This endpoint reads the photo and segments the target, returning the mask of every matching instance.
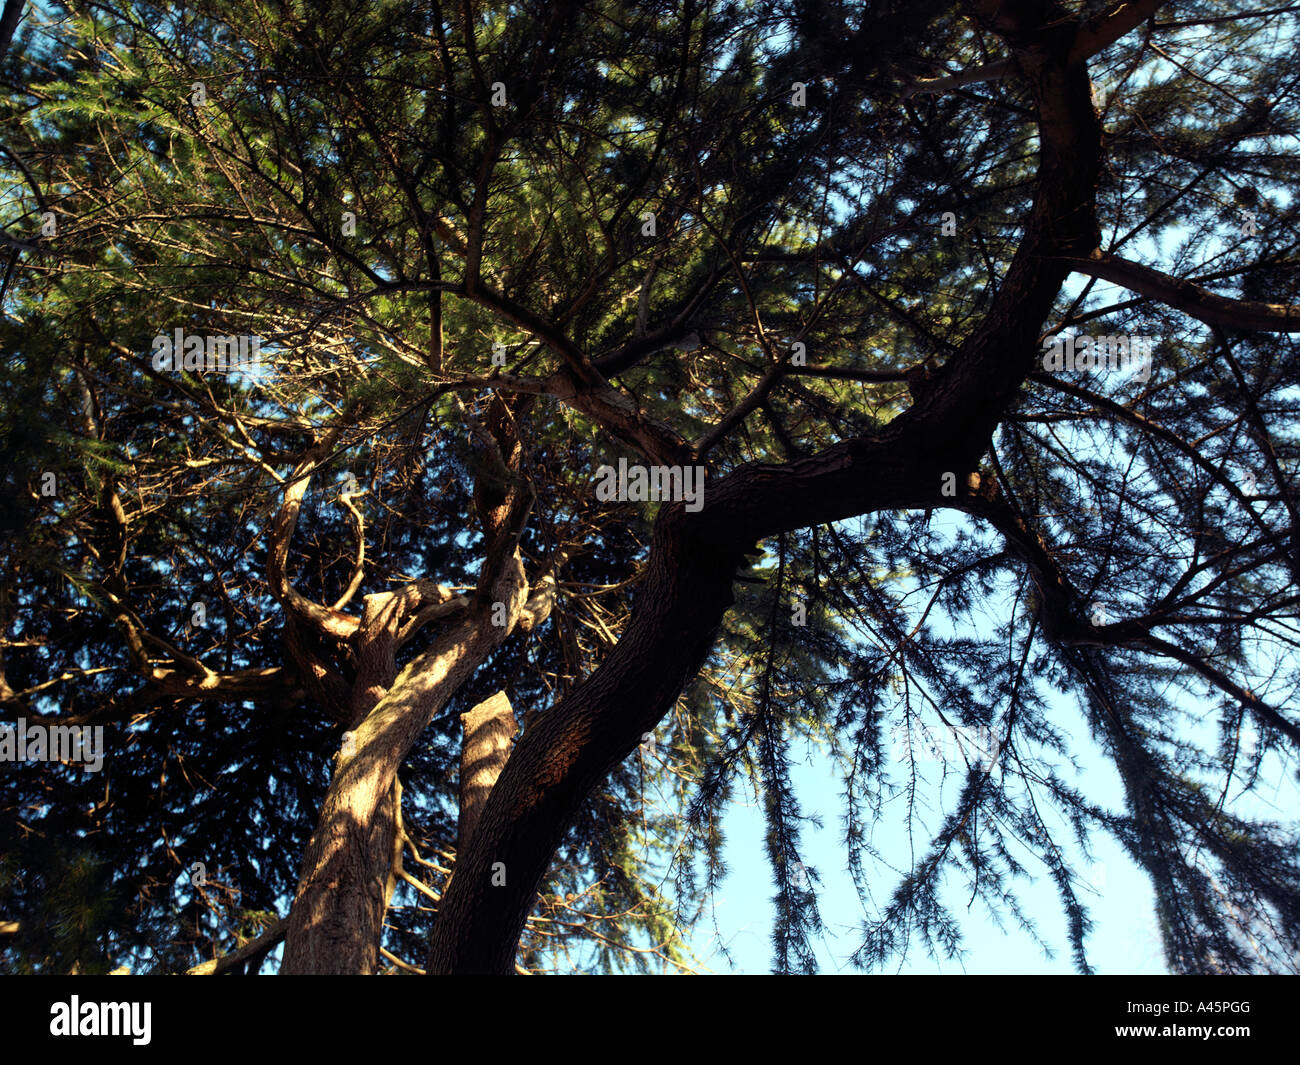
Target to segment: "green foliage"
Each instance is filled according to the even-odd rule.
[[[918,367],[943,367],[978,333],[1015,257],[1036,193],[1040,138],[1028,90],[1016,77],[935,94],[901,92],[911,79],[978,67],[1000,44],[955,4],[528,3],[502,8],[208,0],[195,4],[67,4],[6,63],[0,225],[29,239],[50,208],[58,234],[8,258],[0,310],[0,439],[5,717],[57,713],[108,727],[113,788],[42,765],[5,779],[0,806],[13,823],[0,858],[0,915],[23,929],[0,953],[10,971],[177,970],[235,947],[291,900],[340,732],[267,585],[267,537],[293,468],[328,437],[331,449],[302,506],[288,567],[301,594],[333,604],[352,581],[357,534],[338,487],[352,474],[366,538],[365,574],[349,610],[411,578],[473,588],[484,546],[470,496],[491,465],[480,437],[492,395],[518,398],[519,464],[536,499],[519,546],[531,576],[561,545],[569,551],[552,621],[505,644],[434,719],[401,769],[412,836],[435,861],[419,873],[439,888],[455,843],[459,713],[503,689],[523,715],[545,712],[598,668],[633,611],[659,507],[594,500],[595,467],[636,457],[574,365],[601,373],[627,411],[703,450],[711,484],[742,465],[798,463],[848,438],[882,439],[918,403]],[[981,466],[1076,591],[1145,626],[1142,643],[1066,642],[1046,630],[1052,605],[1001,532],[978,520],[888,509],[828,527],[801,518],[757,549],[709,658],[646,749],[618,765],[567,829],[518,953],[526,968],[597,971],[696,968],[690,940],[724,871],[722,817],[750,789],[763,807],[773,886],[775,968],[812,972],[822,920],[791,769],[808,749],[834,769],[844,794],[846,864],[867,910],[855,963],[879,969],[918,943],[940,957],[962,953],[956,891],[1049,944],[1016,897],[1017,884],[1044,874],[1056,886],[1074,964],[1085,972],[1091,919],[1062,840],[1112,835],[1152,878],[1171,970],[1237,972],[1293,967],[1300,931],[1296,826],[1252,804],[1250,791],[1295,766],[1293,745],[1243,712],[1242,689],[1295,716],[1296,362],[1292,337],[1206,329],[1162,303],[1068,285],[1043,329],[1159,337],[1152,382],[1027,377]],[[1242,20],[1220,2],[1179,5],[1191,25],[1130,34],[1088,61],[1107,152],[1097,199],[1107,247],[1250,300],[1296,304],[1296,202],[1294,13]],[[187,333],[260,337],[265,363],[249,378],[153,370],[151,337]],[[428,896],[404,882],[395,893],[384,945],[401,958],[420,958],[431,915]],[[148,679],[151,667],[183,673],[189,659],[224,675],[280,670],[276,684],[213,696]],[[206,900],[183,888],[189,862],[238,862],[241,899]],[[992,758],[923,765],[922,736],[997,735]],[[1124,798],[1114,810],[1074,770],[1082,743],[1114,764]],[[917,841],[913,856],[880,854],[872,830],[895,817]],[[1226,484],[1233,466],[1256,471],[1254,502]],[[1167,651],[1209,644],[1199,671]],[[1070,737],[1062,706],[1080,714],[1092,736]],[[402,649],[399,667],[431,643],[426,632]],[[1240,232],[1242,210],[1259,215],[1258,239]],[[939,236],[943,211],[957,215],[958,236]],[[774,373],[801,342],[808,362]],[[350,683],[357,665],[342,653],[332,663]],[[793,82],[806,83],[808,107],[790,104]]]

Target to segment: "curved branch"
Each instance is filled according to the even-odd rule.
[[[1133,644],[1156,652],[1184,664],[1207,680],[1215,687],[1236,699],[1263,723],[1281,731],[1300,749],[1300,727],[1283,717],[1278,710],[1262,700],[1251,691],[1240,686],[1229,677],[1191,653],[1163,639],[1148,635]]]
[[[310,449],[295,468],[286,486],[280,510],[271,529],[267,563],[267,576],[270,589],[276,600],[302,620],[308,623],[323,635],[340,640],[349,640],[359,628],[359,620],[316,603],[299,593],[288,578],[286,568],[290,543],[305,494],[310,484],[311,477],[331,449],[341,433],[341,427],[335,427],[318,443]]]
[[[598,669],[523,734],[490,795],[471,840],[444,895],[430,941],[428,972],[510,972],[528,909],[569,819],[600,780],[637,746],[641,735],[661,719],[705,660],[732,597],[733,576],[754,541],[776,533],[876,510],[949,505],[939,492],[944,473],[974,468],[1033,365],[1038,334],[1069,271],[1051,258],[1097,246],[1100,236],[1095,214],[1095,187],[1100,168],[1101,130],[1085,68],[1069,62],[1073,27],[1044,24],[1047,16],[1036,3],[986,0],[978,5],[985,19],[1013,43],[1018,65],[1035,95],[1042,148],[1036,193],[1022,242],[988,313],[924,396],[876,435],[851,439],[784,466],[745,466],[712,484],[704,509],[689,515],[680,501],[661,508],[637,604],[622,637]],[[504,864],[505,884],[492,875]]]
[[[341,611],[352,599],[360,588],[364,576],[365,550],[364,518],[352,502],[352,494],[344,492],[339,494],[339,502],[352,516],[357,542],[357,548],[353,571],[349,584],[340,597],[332,606],[332,610]]]
[[[1151,633],[1152,620],[1130,620],[1108,625],[1094,626],[1080,621],[1076,613],[1083,599],[1056,561],[1046,543],[1028,524],[1020,513],[1003,498],[992,498],[986,494],[952,502],[960,509],[984,518],[1002,533],[1013,550],[1027,563],[1032,578],[1042,598],[1040,618],[1045,635],[1065,646],[1093,645],[1150,651],[1179,661],[1237,700],[1263,723],[1279,730],[1300,746],[1300,727],[1287,720],[1274,708],[1199,657]]]

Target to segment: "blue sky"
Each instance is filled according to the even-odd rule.
[[[766,973],[772,970],[773,880],[766,861],[763,814],[751,795],[744,806],[738,805],[725,817],[727,876],[716,897],[714,913],[719,932],[702,923],[694,945],[714,972]],[[1041,947],[1009,918],[1000,929],[980,899],[966,909],[967,893],[950,881],[944,896],[961,921],[967,956],[960,961],[931,960],[919,944],[890,971],[907,974],[948,974],[1073,973],[1064,913],[1044,867],[1028,858],[1027,867],[1043,874],[1033,886],[1016,886],[1024,910],[1036,924],[1041,936],[1057,949],[1055,960],[1047,960]],[[855,973],[847,958],[861,944],[861,928],[867,917],[845,867],[842,794],[829,759],[810,749],[794,773],[794,782],[806,814],[820,815],[824,828],[804,827],[801,850],[805,864],[818,872],[817,901],[827,933],[815,948],[822,973]],[[1165,973],[1149,882],[1112,840],[1097,836],[1092,866],[1079,859],[1078,870],[1097,893],[1085,896],[1096,927],[1088,941],[1090,961],[1099,974]],[[1117,776],[1095,750],[1080,758],[1091,794],[1118,808],[1122,792]],[[909,844],[900,817],[888,817],[874,840],[890,863],[905,869]],[[1054,719],[1069,721],[1071,736],[1091,748],[1083,720],[1064,698]],[[878,904],[886,902],[900,876],[882,869],[873,890]],[[933,806],[942,791],[935,787],[927,790],[933,809],[924,820],[933,830],[943,815]],[[726,944],[734,969],[710,941],[716,937]],[[957,791],[951,779],[941,793],[951,805]],[[1078,860],[1077,849],[1068,846],[1068,832],[1056,839]],[[920,835],[918,850],[928,841]]]
[[[824,827],[803,826],[800,852],[804,863],[818,872],[817,899],[826,934],[815,948],[822,973],[856,972],[847,959],[862,942],[862,925],[885,906],[902,873],[877,866],[872,882],[873,912],[865,913],[846,868],[841,773],[825,752],[808,743],[791,750],[799,763],[793,779],[804,814],[819,816]],[[1068,942],[1066,916],[1046,867],[1025,849],[1017,856],[1036,879],[1032,885],[1018,880],[1013,886],[1024,911],[1056,954],[1053,959],[1007,914],[1001,928],[980,898],[970,904],[964,878],[948,879],[943,897],[960,920],[966,954],[961,960],[932,959],[918,942],[893,971],[906,974],[1076,973]],[[767,861],[763,812],[752,791],[724,817],[726,878],[717,894],[712,914],[699,927],[692,944],[712,971],[771,972],[774,882]],[[1070,830],[1060,820],[1052,841],[1064,850],[1085,886],[1080,890],[1095,927],[1086,940],[1088,960],[1098,974],[1166,974],[1150,881],[1113,839],[1095,830],[1090,838],[1095,860],[1089,863],[1073,844]],[[1074,699],[1039,685],[1051,708],[1050,719],[1068,732],[1078,772],[1054,756],[1049,762],[1092,801],[1116,812],[1124,812],[1123,790],[1118,774],[1093,739]],[[1235,777],[1227,808],[1240,815],[1294,824],[1300,804],[1300,785],[1293,760],[1286,766],[1274,752],[1264,758],[1259,788],[1244,797]],[[1189,690],[1169,689],[1169,720],[1179,734],[1213,753],[1223,698],[1195,680]],[[942,784],[931,762],[929,787],[922,791],[929,808],[917,826],[915,849],[920,855],[956,800],[960,780],[953,778]],[[872,840],[895,870],[907,871],[910,861],[905,816],[886,814]],[[1256,686],[1274,705],[1289,705],[1289,695],[1270,684],[1271,656],[1289,651],[1257,646],[1257,668],[1244,674],[1247,687]],[[1140,385],[1122,373],[1087,382],[1122,402]],[[1010,597],[996,596],[976,607],[990,626],[1004,623],[1013,605]],[[1100,282],[1092,289],[1098,307],[1127,297],[1127,293]],[[959,519],[936,512],[933,525],[955,530]],[[1170,343],[1200,344],[1200,326]],[[1137,251],[1145,259],[1158,261],[1153,243],[1144,240]],[[1109,621],[1119,620],[1131,607],[1112,602]],[[1252,744],[1257,734],[1252,721],[1243,729],[1243,743]],[[886,708],[885,735],[902,715]],[[1150,385],[1157,387],[1161,373],[1157,358]],[[965,636],[981,621],[962,621]],[[1081,286],[1077,277],[1066,290],[1073,295]],[[1264,514],[1280,504],[1260,501]],[[730,962],[718,948],[721,943],[731,954]]]

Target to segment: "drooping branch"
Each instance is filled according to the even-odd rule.
[[[1036,372],[1030,375],[1034,382],[1083,400],[1178,450],[1237,500],[1246,515],[1266,532],[1267,527],[1251,507],[1240,487],[1211,462],[1197,449],[1183,440],[1170,430],[1139,413],[1101,394],[1090,391],[1064,379],[1047,373]]]
[[[1135,642],[1137,646],[1141,646],[1182,663],[1210,682],[1215,687],[1234,698],[1257,718],[1261,724],[1282,732],[1300,749],[1300,726],[1288,720],[1274,707],[1270,705],[1252,691],[1243,687],[1212,665],[1187,650],[1161,638],[1149,635]]]
[[[1067,647],[1101,646],[1146,651],[1180,661],[1238,701],[1264,725],[1277,729],[1300,746],[1300,727],[1286,719],[1279,711],[1198,656],[1151,633],[1160,618],[1131,619],[1098,626],[1082,620],[1085,604],[1082,596],[1057,561],[1049,545],[1016,508],[997,491],[984,490],[959,497],[958,508],[989,521],[1002,534],[1013,551],[1025,561],[1040,597],[1039,619],[1045,636]]]

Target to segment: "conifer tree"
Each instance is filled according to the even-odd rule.
[[[845,861],[869,911],[853,961],[880,969],[914,946],[954,957],[963,932],[943,893],[953,887],[1038,936],[1016,890],[1045,871],[1061,900],[1060,941],[1088,972],[1089,911],[1072,850],[1111,836],[1149,877],[1171,972],[1291,972],[1300,953],[1300,875],[1294,807],[1254,801],[1265,785],[1295,798],[1298,533],[1296,182],[1296,12],[1210,0],[894,2],[532,0],[510,5],[201,0],[190,4],[80,1],[26,9],[2,61],[2,255],[0,703],[6,723],[104,729],[102,772],[69,759],[5,766],[0,785],[0,956],[12,971],[260,971],[282,943],[281,973],[675,970],[699,967],[690,936],[721,873],[722,817],[746,787],[760,795],[773,883],[775,969],[812,972],[821,919],[791,767],[814,744],[844,783]],[[1108,807],[1070,765],[1085,754],[1114,766],[1125,801]],[[904,809],[914,855],[876,854],[871,831]],[[601,468],[637,470],[611,499]]]

